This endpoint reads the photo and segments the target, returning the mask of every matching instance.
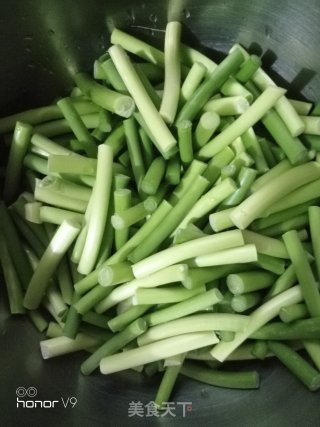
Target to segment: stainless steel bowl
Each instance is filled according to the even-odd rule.
[[[73,70],[90,70],[94,59],[108,47],[108,28],[116,26],[146,38],[156,37],[161,46],[168,10],[174,10],[184,24],[184,39],[194,47],[203,46],[210,56],[219,59],[236,40],[255,53],[263,54],[264,66],[277,81],[290,87],[290,95],[316,101],[320,93],[320,56],[318,52],[320,41],[320,9],[318,1],[284,0],[209,0],[160,2],[156,0],[141,1],[71,0],[11,0],[11,2],[2,2],[0,16],[0,114],[5,115],[30,107],[49,103],[57,96],[68,92],[72,84],[70,75]],[[238,391],[215,388],[181,378],[172,397],[176,416],[168,414],[164,417],[146,416],[146,409],[143,417],[129,416],[130,402],[141,402],[144,406],[154,398],[159,378],[146,379],[136,372],[126,372],[106,377],[97,373],[89,377],[81,376],[78,368],[85,355],[79,354],[42,362],[38,344],[40,336],[25,318],[9,318],[5,294],[2,285],[0,303],[0,403],[0,426],[15,426],[62,425],[67,426],[144,425],[192,425],[197,422],[205,425],[258,427],[281,426],[319,426],[320,407],[318,394],[309,392],[275,360],[266,361],[261,368],[261,388],[257,391]],[[39,401],[60,401],[52,408],[23,408],[17,403],[17,387],[36,387]],[[60,399],[76,396],[77,402],[73,409],[69,399],[66,409]],[[183,417],[182,408],[184,402],[191,402],[189,409]]]

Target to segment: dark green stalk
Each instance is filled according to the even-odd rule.
[[[187,361],[183,365],[181,369],[181,374],[201,382],[219,387],[227,388],[242,389],[255,389],[259,387],[259,377],[257,371],[250,371],[236,372],[218,370],[202,367],[201,365]]]
[[[228,55],[214,70],[209,76],[198,88],[193,95],[185,104],[178,115],[177,119],[177,123],[183,120],[193,120],[195,117],[206,103],[220,88],[230,75],[234,73],[240,66],[244,59],[242,52],[239,50],[235,50],[232,54]]]
[[[268,346],[269,348],[276,356],[297,378],[311,391],[317,391],[320,387],[320,373],[315,369],[295,351],[290,347],[282,343],[269,341]]]

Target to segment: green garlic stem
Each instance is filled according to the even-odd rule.
[[[314,162],[310,162],[303,165],[295,167],[281,174],[279,179],[273,179],[238,205],[230,215],[233,222],[236,226],[242,229],[246,228],[254,220],[264,215],[269,207],[297,188],[303,185],[316,180],[320,175],[320,168],[318,164]]]
[[[256,331],[271,320],[273,318],[277,316],[281,308],[302,301],[302,294],[299,286],[296,286],[276,296],[256,309],[249,317],[249,322],[244,332],[237,332],[233,341],[229,342],[222,342],[216,345],[210,352],[211,356],[221,362],[222,362],[249,337]]]
[[[98,148],[98,156],[96,180],[92,191],[91,206],[88,224],[88,230],[85,243],[78,266],[78,271],[82,274],[89,274],[93,269],[98,256],[99,251],[107,218],[112,180],[112,167],[113,157],[111,148],[106,145],[100,145]]]
[[[184,334],[180,336],[169,338],[135,349],[129,350],[123,353],[119,353],[108,357],[103,358],[100,362],[100,371],[104,374],[108,374],[144,364],[150,363],[154,361],[163,359],[212,344],[218,341],[216,335],[210,332],[204,332],[202,333],[196,333]]]
[[[159,111],[164,120],[171,125],[175,118],[178,107],[180,92],[181,71],[180,54],[181,22],[173,21],[167,24],[165,34],[164,54],[165,66],[164,90]]]
[[[142,84],[129,58],[123,49],[118,45],[114,45],[109,50],[110,55],[117,69],[134,101],[146,124],[153,136],[159,150],[165,158],[170,156],[170,151],[176,146],[176,141],[163,120]]]
[[[193,240],[189,242],[183,243],[158,252],[138,262],[132,266],[133,271],[135,278],[142,278],[161,269],[190,258],[225,249],[236,246],[243,245],[244,242],[242,233],[238,230],[233,230]]]
[[[235,331],[233,332],[241,331],[245,328],[248,322],[248,316],[225,313],[213,313],[211,314],[198,314],[173,320],[150,328],[138,338],[137,342],[140,347],[153,342],[172,336],[180,335],[186,333],[204,331]]]
[[[41,258],[28,286],[24,299],[24,306],[30,310],[38,308],[40,304],[50,280],[51,277],[58,266],[62,258],[73,242],[79,232],[80,228],[78,223],[73,221],[64,221],[59,227],[55,233],[42,257]]]
[[[199,155],[205,158],[210,158],[230,144],[261,119],[273,106],[278,99],[285,93],[284,89],[272,87],[268,87],[246,111],[241,115],[228,127],[212,140],[208,142],[208,144],[199,151]]]

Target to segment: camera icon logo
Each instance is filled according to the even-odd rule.
[[[37,389],[34,387],[27,387],[29,388],[21,387],[21,386],[16,389],[16,395],[21,398],[26,396],[32,398],[36,396],[37,394]]]

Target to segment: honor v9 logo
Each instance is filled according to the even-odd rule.
[[[55,408],[62,404],[65,409],[69,407],[74,408],[77,403],[77,398],[73,396],[69,397],[62,397],[58,400],[42,400],[37,397],[38,392],[35,387],[27,387],[29,388],[21,387],[16,388],[17,402],[17,408],[33,409],[34,408],[42,408],[46,409]]]

